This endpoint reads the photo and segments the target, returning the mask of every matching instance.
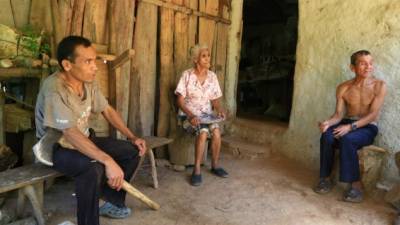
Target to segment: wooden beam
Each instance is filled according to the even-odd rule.
[[[186,14],[190,15],[192,14],[196,16],[205,18],[219,22],[227,24],[231,24],[231,21],[227,19],[217,16],[204,12],[197,11],[185,6],[180,6],[173,3],[165,2],[164,2],[160,0],[138,0],[138,2],[144,2],[167,8]],[[193,1],[195,0],[190,0]]]
[[[121,66],[129,60],[132,59],[135,54],[135,51],[133,49],[129,49],[127,50],[117,57],[112,61],[111,62],[111,69],[114,70]]]
[[[6,69],[4,68],[0,68],[0,80],[3,80],[11,78],[24,78],[22,77],[31,78],[39,78],[41,77],[42,69],[38,68],[10,68]]]

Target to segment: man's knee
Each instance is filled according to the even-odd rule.
[[[321,134],[321,135],[320,139],[321,143],[332,145],[334,142],[334,138],[335,138],[332,132],[328,130],[328,131],[325,132]]]
[[[83,179],[86,179],[88,183],[89,182],[96,182],[96,185],[100,187],[105,180],[105,175],[104,177],[105,172],[105,168],[104,165],[98,162],[91,162],[89,165],[88,170],[86,171]]]

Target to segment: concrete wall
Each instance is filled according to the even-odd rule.
[[[326,0],[322,1],[306,0],[299,0],[299,29],[297,51],[297,60],[295,76],[295,84],[293,105],[289,127],[283,138],[281,151],[286,155],[314,168],[319,168],[319,131],[317,127],[317,122],[326,119],[333,113],[335,105],[335,90],[337,85],[344,80],[350,79],[354,76],[349,68],[350,56],[352,52],[362,49],[367,49],[371,51],[375,59],[375,65],[376,69],[375,76],[386,81],[388,88],[388,92],[382,113],[379,122],[380,131],[375,144],[387,149],[391,152],[390,158],[385,167],[384,174],[386,178],[397,178],[398,174],[393,162],[393,153],[400,150],[400,0],[354,0],[350,1],[338,0]]]

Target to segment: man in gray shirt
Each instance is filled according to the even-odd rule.
[[[125,218],[131,214],[131,210],[124,205],[126,192],[121,190],[123,179],[129,181],[138,164],[139,158],[146,152],[146,145],[144,140],[135,136],[126,126],[118,113],[110,106],[105,98],[101,93],[95,79],[97,69],[96,62],[96,52],[90,41],[82,37],[74,36],[65,37],[59,44],[57,51],[57,58],[62,70],[48,77],[44,82],[38,95],[35,114],[37,133],[37,138],[43,138],[47,132],[60,132],[60,137],[56,144],[49,146],[52,153],[53,168],[64,174],[75,178],[75,189],[77,200],[77,220],[79,225],[99,225],[99,214],[115,218]],[[108,122],[127,137],[129,141],[118,140],[110,138],[89,137],[89,130],[88,119],[91,113],[102,113]],[[101,195],[106,202],[100,209],[98,205]]]

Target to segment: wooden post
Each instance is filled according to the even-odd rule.
[[[232,9],[231,14],[231,24],[228,35],[229,39],[227,59],[227,64],[224,93],[226,101],[227,110],[232,118],[234,118],[236,114],[236,93],[237,87],[238,73],[240,58],[241,41],[242,33],[242,16],[243,0],[232,0],[231,5]]]
[[[109,52],[116,55],[120,55],[126,50],[131,49],[132,45],[132,41],[134,24],[134,13],[135,1],[127,0],[109,0],[109,9],[108,7],[109,15]],[[131,65],[130,62],[125,64],[117,71],[110,74],[109,90],[110,90],[109,96],[110,96],[111,103],[121,115],[126,124],[128,120],[129,100],[129,89],[131,69]],[[122,137],[122,134],[113,134],[113,136]]]
[[[132,66],[133,73],[130,88],[130,98],[129,113],[130,117],[128,121],[129,128],[139,135],[152,135],[154,127],[154,113],[156,81],[156,61],[157,31],[157,6],[144,2],[140,2],[137,11],[137,23],[133,41],[133,45],[136,53],[134,62]]]
[[[78,0],[74,1],[72,13],[71,23],[70,34],[72,35],[76,35],[81,36],[82,34],[83,22],[84,12],[86,0]]]
[[[71,34],[71,30],[72,18],[74,4],[79,4],[77,3],[73,3],[76,1],[74,0],[64,0],[62,1],[58,1],[59,11],[60,18],[61,24],[63,30],[62,37],[67,36]]]
[[[83,28],[82,33],[84,37],[89,38],[93,42],[103,44],[107,44],[108,38],[106,31],[107,9],[107,0],[98,0],[94,1],[86,1],[83,22]]]
[[[171,9],[161,8],[160,29],[161,29],[159,43],[160,41],[160,72],[159,87],[160,89],[159,98],[160,96],[159,103],[157,131],[157,136],[163,137],[167,137],[169,132],[169,124],[171,113],[174,114],[172,111],[173,104],[171,96],[173,91],[172,81],[175,80],[175,75],[173,62],[174,48],[173,40],[174,36],[173,34],[174,26],[174,11]],[[165,158],[165,152],[162,148],[156,151],[157,157],[161,158]],[[168,3],[172,0],[167,0]]]

